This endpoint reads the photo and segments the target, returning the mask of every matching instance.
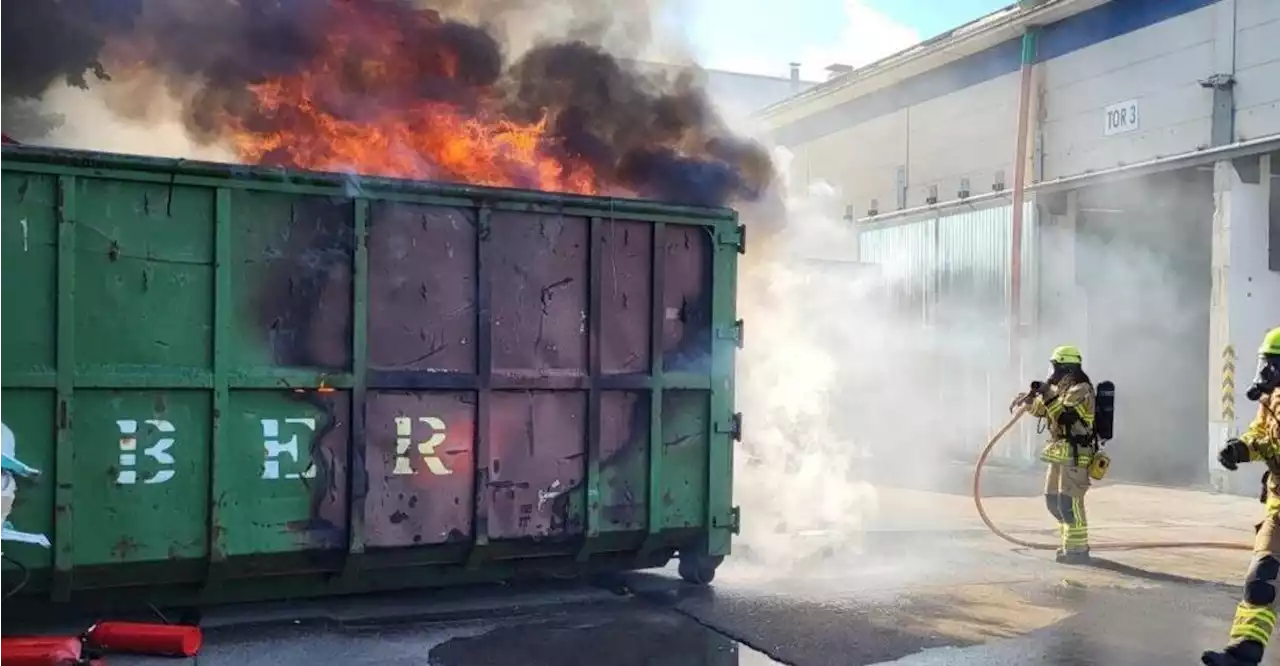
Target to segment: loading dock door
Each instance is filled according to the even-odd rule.
[[[1116,439],[1111,449],[1114,477],[1150,483],[1188,485],[1200,482],[1206,474],[1205,435],[1208,426],[1207,401],[1212,203],[1211,172],[1190,170],[1096,186],[1080,192],[1077,247],[1077,280],[1084,289],[1086,317],[1086,368],[1095,383],[1109,378],[1118,385]]]

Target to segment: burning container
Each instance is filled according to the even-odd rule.
[[[658,567],[679,553],[685,578],[708,583],[738,526],[731,500],[731,455],[741,419],[733,413],[734,355],[743,331],[735,316],[736,266],[745,239],[734,212],[623,200],[213,164],[6,145],[3,149],[3,423],[15,433],[19,457],[45,472],[45,481],[21,492],[10,519],[23,530],[50,535],[54,548],[5,547],[31,574],[13,603],[105,599],[141,603],[186,603],[333,594],[595,570]]]

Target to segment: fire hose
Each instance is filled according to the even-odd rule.
[[[1023,406],[1016,409],[1006,423],[994,433],[982,451],[974,471],[972,495],[976,508],[983,522],[990,531],[1002,539],[1015,545],[1036,550],[1058,550],[1058,544],[1024,540],[1000,529],[989,517],[983,505],[981,487],[981,477],[983,469],[996,444],[1005,436],[1027,411],[1027,407]],[[1245,543],[1218,541],[1188,541],[1154,542],[1115,542],[1090,545],[1092,550],[1126,550],[1188,548],[1218,549],[1253,551],[1252,543]]]

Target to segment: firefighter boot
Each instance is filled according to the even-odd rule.
[[[1263,649],[1260,643],[1247,640],[1220,651],[1205,651],[1201,657],[1201,661],[1204,666],[1259,666],[1263,653]]]
[[[1055,555],[1055,561],[1060,564],[1077,565],[1086,565],[1091,563],[1091,556],[1089,550],[1079,550],[1067,551],[1060,548]]]

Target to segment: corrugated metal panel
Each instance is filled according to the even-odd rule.
[[[890,301],[904,311],[915,310],[924,319],[927,315],[928,301],[931,300],[936,272],[936,233],[932,220],[924,220],[878,229],[863,230],[859,235],[859,262],[875,264],[881,267],[881,278],[887,290]]]
[[[1010,270],[1012,205],[1004,205],[960,213],[917,219],[886,226],[869,226],[859,234],[859,258],[862,262],[880,265],[890,293],[908,303],[921,306],[927,321],[943,324],[948,313],[982,311],[999,318],[1004,326],[1011,290]],[[1033,312],[1036,271],[1035,206],[1028,201],[1023,217],[1022,254],[1024,324],[1028,313]]]
[[[918,313],[920,323],[934,334],[926,336],[929,349],[918,350],[938,363],[938,377],[947,377],[947,412],[965,414],[955,426],[953,450],[962,455],[982,443],[986,434],[998,427],[1016,381],[1010,374],[1009,306],[1011,293],[1012,206],[1006,204],[945,215],[936,215],[888,225],[863,227],[859,237],[860,260],[881,266],[885,287],[896,310],[909,321]],[[1022,251],[1022,324],[1034,321],[1037,288],[1037,250],[1034,202],[1027,202],[1023,218]],[[994,455],[1022,463],[1033,459],[1033,447],[1024,438],[1010,436]]]
[[[1009,276],[1011,228],[1010,207],[1001,207],[949,216],[938,219],[938,270],[937,299],[942,322],[957,314],[971,316],[978,311],[990,318],[997,318],[1005,311],[1009,290]]]

